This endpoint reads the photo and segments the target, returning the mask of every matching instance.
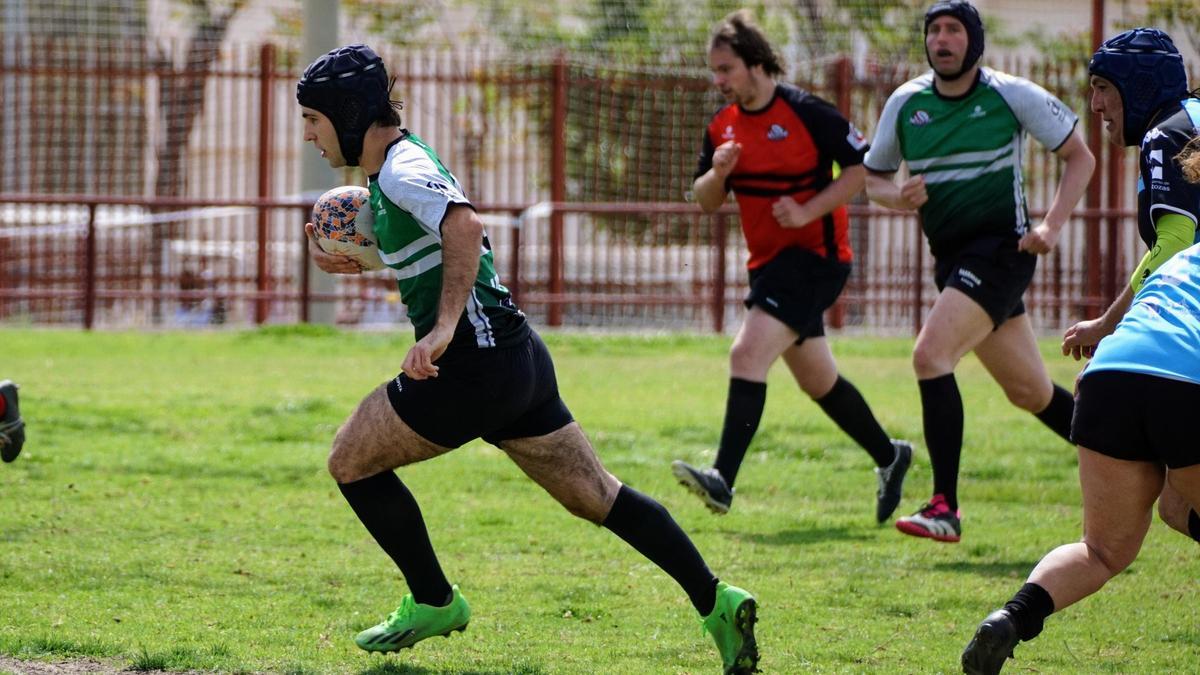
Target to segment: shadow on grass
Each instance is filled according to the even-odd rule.
[[[973,574],[985,576],[1000,577],[1025,577],[1039,561],[1035,560],[1022,560],[1020,561],[1006,561],[1002,562],[994,561],[983,562],[961,561],[936,563],[932,566],[935,571]]]
[[[741,540],[760,544],[781,546],[802,545],[808,545],[834,541],[867,541],[874,538],[860,528],[836,527],[818,527],[805,529],[792,529],[769,533],[748,533],[733,531],[725,531],[727,535]]]
[[[356,675],[439,675],[443,673],[454,673],[458,675],[540,675],[544,672],[541,668],[524,664],[516,665],[499,670],[441,670],[399,663],[389,662],[358,671]]]

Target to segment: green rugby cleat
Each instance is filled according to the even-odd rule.
[[[405,595],[399,607],[381,623],[358,634],[355,638],[356,645],[366,651],[387,653],[413,647],[417,643],[427,638],[440,635],[446,637],[455,631],[464,632],[470,619],[470,607],[455,584],[452,588],[452,599],[448,606],[440,607],[416,603],[411,594]]]
[[[723,661],[724,675],[745,675],[757,672],[759,657],[754,632],[754,625],[756,621],[756,601],[750,593],[740,588],[719,581],[717,588],[716,602],[712,614],[702,619],[703,629],[711,634],[719,649]]]

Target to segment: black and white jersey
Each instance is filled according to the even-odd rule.
[[[1137,206],[1139,234],[1148,247],[1153,247],[1157,239],[1155,220],[1169,213],[1175,213],[1188,218],[1194,223],[1200,222],[1200,186],[1187,181],[1176,158],[1184,148],[1200,131],[1200,99],[1187,99],[1160,115],[1160,121],[1145,134],[1140,145]]]

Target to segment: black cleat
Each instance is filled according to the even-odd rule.
[[[961,659],[963,673],[970,675],[996,675],[1000,673],[1006,659],[1013,657],[1013,649],[1019,642],[1016,626],[1009,612],[1003,608],[988,615],[980,625],[963,652]]]
[[[878,485],[876,508],[877,523],[883,523],[892,515],[901,501],[903,484],[912,460],[913,450],[911,443],[901,440],[891,440],[896,452],[895,459],[888,467],[874,469],[877,475]]]
[[[0,398],[3,398],[5,404],[3,413],[0,417],[0,458],[5,462],[11,462],[15,460],[21,451],[25,438],[24,423],[19,414],[17,390],[18,386],[10,380],[2,380],[0,384]]]
[[[679,483],[701,498],[709,509],[718,515],[727,513],[730,508],[733,496],[733,491],[715,468],[698,469],[680,460],[675,460],[672,464],[672,473],[678,479]]]

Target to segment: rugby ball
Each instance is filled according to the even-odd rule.
[[[369,204],[369,191],[364,187],[350,185],[333,188],[321,195],[315,203],[312,216],[317,242],[321,249],[329,253],[347,256],[359,263],[364,270],[377,270],[387,267],[380,257],[374,230],[374,215]]]

